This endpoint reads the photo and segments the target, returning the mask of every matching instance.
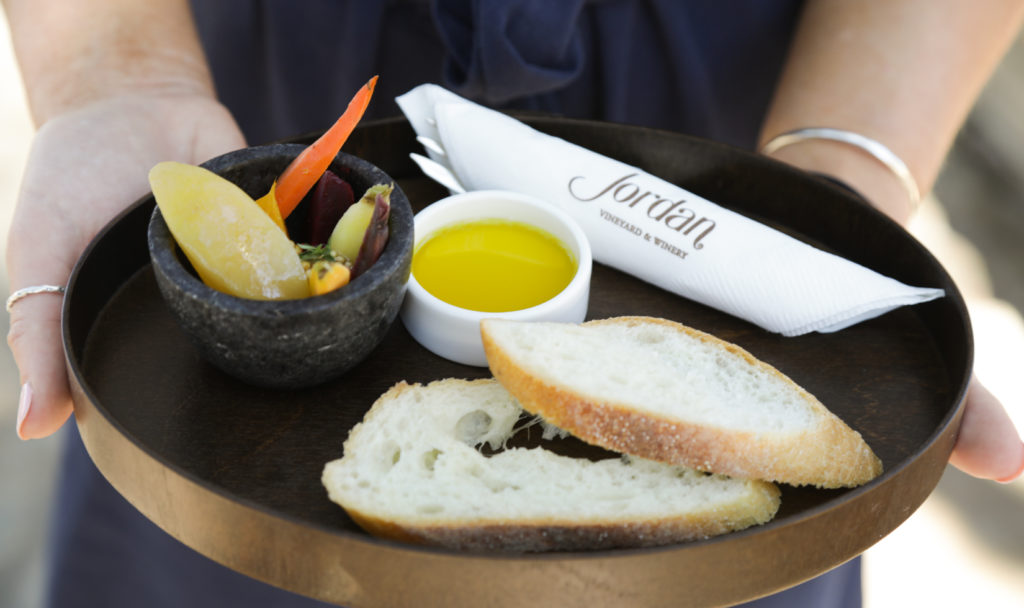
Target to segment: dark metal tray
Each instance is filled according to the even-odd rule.
[[[937,484],[953,446],[971,366],[972,346],[966,308],[955,286],[936,260],[906,232],[847,192],[779,164],[735,149],[663,131],[546,117],[524,117],[534,127],[640,167],[718,203],[905,282],[946,289],[947,298],[897,311],[837,333],[782,338],[732,317],[662,291],[602,265],[595,265],[589,318],[643,313],[676,320],[735,342],[802,384],[862,435],[884,462],[885,474],[862,488],[834,491],[784,487],[779,515],[767,525],[708,540],[653,549],[509,556],[461,553],[410,546],[369,537],[328,499],[319,479],[324,463],[341,456],[342,441],[379,394],[398,381],[425,382],[446,377],[481,377],[489,372],[441,360],[416,344],[398,321],[381,347],[365,362],[336,382],[303,391],[270,391],[240,384],[203,362],[172,319],[156,289],[146,250],[146,227],[153,201],[144,197],[110,224],[84,253],[71,278],[64,308],[64,337],[78,425],[91,458],[115,488],[151,520],[195,550],[244,574],[302,594],[350,606],[556,605],[561,606],[712,606],[748,600],[792,586],[853,558],[897,527],[921,504]],[[397,179],[417,209],[446,193],[421,175],[407,154],[418,149],[410,125],[399,119],[367,124],[356,131],[345,150],[375,163]]]

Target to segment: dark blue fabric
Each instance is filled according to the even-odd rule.
[[[499,105],[525,97],[549,92],[564,88],[580,77],[585,59],[582,34],[577,26],[585,0],[567,0],[552,3],[548,0],[525,0],[521,2],[509,2],[501,0],[478,0],[471,2],[456,0],[438,0],[435,4],[435,15],[442,40],[448,53],[445,63],[445,83],[462,94],[491,105]],[[543,13],[543,21],[535,17]]]
[[[800,4],[798,0],[759,1],[585,0],[352,0],[222,0],[193,3],[203,43],[208,52],[220,96],[234,113],[252,144],[327,128],[344,109],[351,95],[374,73],[381,76],[368,119],[399,114],[394,97],[424,82],[438,83],[472,99],[501,108],[526,109],[675,130],[748,148],[753,146],[784,58]]]
[[[282,608],[313,608],[330,606],[264,584],[228,569],[200,555],[164,532],[144,517],[109,485],[89,459],[76,428],[71,423],[66,430],[65,451],[62,458],[62,481],[56,497],[55,518],[51,534],[45,606],[52,608],[219,608],[237,607]]]
[[[345,108],[351,95],[374,73],[381,76],[368,119],[399,114],[394,97],[424,82],[440,83],[465,96],[501,108],[526,109],[670,129],[749,148],[753,146],[783,60],[799,8],[799,1],[551,0],[195,0],[193,8],[221,98],[233,112],[252,144],[327,128]],[[75,431],[71,428],[53,531],[49,605],[56,607],[213,606],[303,607],[323,605],[270,587],[226,569],[189,550],[142,517],[113,490],[91,464]],[[861,604],[859,559],[814,580],[751,605],[760,608],[855,608]]]

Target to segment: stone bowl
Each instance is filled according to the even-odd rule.
[[[176,320],[205,359],[226,373],[249,384],[277,388],[300,388],[316,385],[338,377],[366,358],[381,342],[398,315],[410,273],[414,233],[413,213],[408,199],[391,177],[371,163],[341,152],[329,168],[350,183],[357,198],[372,184],[395,183],[390,201],[389,240],[379,259],[365,272],[345,286],[327,294],[294,300],[264,301],[231,296],[207,286],[199,279],[168,229],[158,207],[154,211],[148,227],[148,244],[154,273],[160,291]],[[237,184],[253,198],[264,195],[274,180],[305,146],[293,144],[275,144],[238,150],[210,160],[203,166]],[[301,204],[287,220],[291,224],[303,215],[305,203]]]

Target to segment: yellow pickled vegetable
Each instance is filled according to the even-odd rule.
[[[281,214],[277,203],[275,194],[276,188],[276,182],[274,182],[267,194],[255,201],[256,203],[287,236],[287,229]]]
[[[336,225],[328,241],[329,248],[344,258],[353,263],[356,259],[373,215],[377,193],[389,199],[393,185],[378,184],[369,188],[360,200],[351,205],[344,213]]]
[[[204,283],[217,290],[240,297],[265,300],[302,298],[310,295],[307,277],[294,245],[269,216],[239,187],[204,168],[176,162],[160,162],[149,172],[149,180],[155,199],[172,234]]]

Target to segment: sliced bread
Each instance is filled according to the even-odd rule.
[[[470,550],[516,552],[601,549],[662,545],[717,535],[769,521],[778,509],[780,492],[774,484],[725,477],[631,457],[591,460],[558,455],[542,447],[501,449],[515,432],[523,410],[513,397],[494,379],[472,381],[448,379],[426,385],[399,383],[379,398],[345,441],[343,458],[327,463],[321,477],[331,500],[341,505],[355,522],[374,535],[411,542]],[[486,456],[480,448],[486,443],[494,453]]]
[[[492,319],[481,322],[484,350],[493,375],[529,411],[585,441],[618,452],[730,476],[828,488],[857,486],[879,475],[883,465],[862,438],[809,393],[777,370],[735,345],[672,321],[646,317],[622,317],[577,324],[520,322]]]

